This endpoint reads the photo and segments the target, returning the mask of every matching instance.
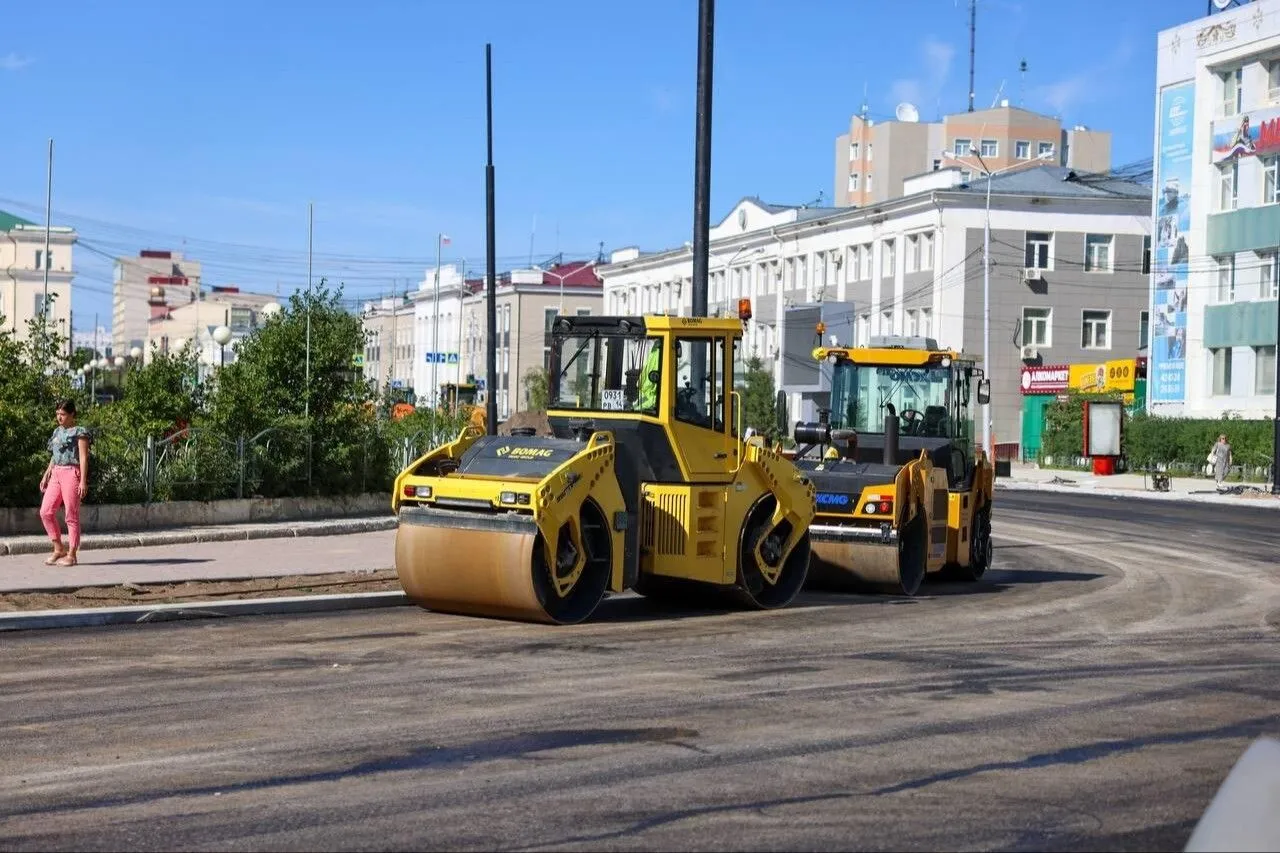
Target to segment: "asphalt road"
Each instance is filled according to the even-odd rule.
[[[1280,734],[1280,534],[1274,512],[1068,495],[1000,492],[995,567],[979,585],[931,585],[915,600],[807,594],[797,607],[769,613],[659,611],[634,596],[606,602],[591,624],[557,628],[433,614],[411,608],[305,617],[251,618],[6,636],[0,655],[0,849],[276,850],[379,849],[1180,849],[1225,774],[1254,737]]]

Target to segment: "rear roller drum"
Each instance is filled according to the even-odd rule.
[[[785,544],[792,531],[791,524],[785,520],[775,528],[769,529],[775,502],[771,499],[758,506],[750,515],[740,546],[737,598],[749,606],[760,609],[774,609],[784,607],[791,602],[803,587],[808,572],[811,556],[810,534],[806,531],[784,559],[782,555]],[[765,565],[760,564],[757,554],[757,544]]]

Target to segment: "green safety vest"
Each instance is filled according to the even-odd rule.
[[[657,404],[657,384],[650,379],[650,373],[659,369],[660,365],[660,349],[655,345],[647,356],[641,373],[636,408],[642,410],[655,409]]]

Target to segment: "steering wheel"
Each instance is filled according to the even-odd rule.
[[[900,414],[900,417],[903,421],[903,432],[910,435],[916,435],[923,423],[923,415],[920,411],[912,409],[903,409]]]

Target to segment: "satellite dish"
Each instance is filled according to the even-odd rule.
[[[903,102],[896,107],[895,114],[896,118],[900,121],[913,123],[919,121],[919,114],[917,108],[912,104],[908,102]]]

